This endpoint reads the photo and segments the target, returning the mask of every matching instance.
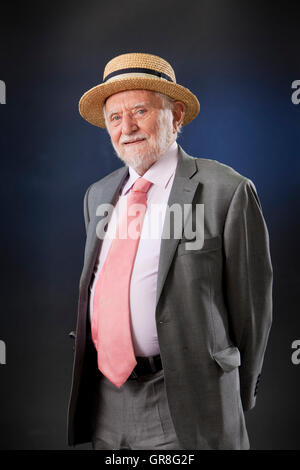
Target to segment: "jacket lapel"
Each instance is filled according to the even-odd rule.
[[[199,183],[196,179],[192,180],[192,176],[198,171],[195,159],[191,157],[178,145],[178,162],[172,187],[168,201],[168,209],[174,204],[180,205],[183,215],[184,204],[191,204],[194,198],[195,192]],[[163,233],[161,244],[158,272],[157,286],[156,307],[158,304],[159,300],[167,275],[179,241],[179,238],[164,238],[168,232],[167,216],[164,222]],[[172,227],[171,225],[170,233],[172,234]],[[171,222],[173,219],[171,216]]]
[[[97,257],[101,248],[103,239],[97,237],[97,232],[103,231],[104,225],[107,221],[106,217],[96,216],[96,211],[99,205],[106,204],[115,204],[119,191],[122,186],[124,181],[128,174],[128,167],[124,166],[108,177],[106,181],[102,183],[101,190],[97,192],[91,208],[92,213],[87,235],[86,245],[88,248],[85,258],[84,266],[81,278],[81,283],[84,283],[88,287]]]

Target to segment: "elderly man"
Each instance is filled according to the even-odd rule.
[[[126,165],[89,186],[84,198],[84,215],[87,234],[84,262],[80,285],[72,388],[69,409],[69,445],[92,441],[93,449],[249,449],[244,412],[254,407],[260,375],[272,319],[272,267],[270,258],[268,233],[254,183],[228,166],[213,160],[188,156],[176,141],[180,128],[193,120],[199,112],[199,103],[195,95],[176,82],[174,71],[168,62],[154,55],[131,52],[112,59],[105,67],[103,82],[84,94],[79,105],[80,114],[90,123],[107,129],[116,153]],[[174,205],[180,210],[170,216]]]

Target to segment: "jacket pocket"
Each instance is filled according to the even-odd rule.
[[[223,350],[217,352],[212,355],[214,359],[223,370],[223,371],[228,372],[241,365],[241,361],[240,352],[238,348],[233,346],[230,346]]]

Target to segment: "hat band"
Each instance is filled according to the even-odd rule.
[[[171,82],[173,82],[172,78],[166,74],[162,72],[159,72],[155,70],[144,68],[137,68],[136,67],[132,68],[120,69],[107,75],[103,81],[104,82],[105,82],[113,77],[118,76],[123,74],[134,73],[142,73],[156,76],[157,77],[165,79]]]

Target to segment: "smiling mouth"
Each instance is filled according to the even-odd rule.
[[[124,145],[131,145],[140,143],[144,141],[146,139],[140,139],[140,140],[125,142],[124,141]]]

